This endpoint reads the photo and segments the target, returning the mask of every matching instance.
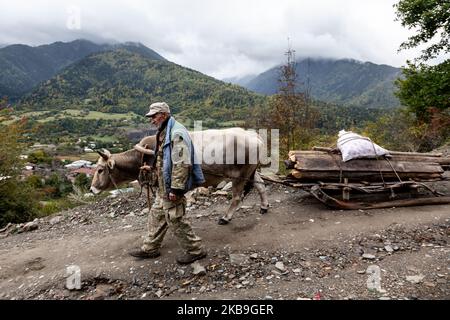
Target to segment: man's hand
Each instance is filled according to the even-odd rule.
[[[173,192],[170,192],[168,196],[169,200],[172,201],[176,201],[177,199],[176,193],[175,195]]]

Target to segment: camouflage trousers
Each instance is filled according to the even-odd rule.
[[[201,238],[194,234],[192,228],[185,218],[186,206],[186,200],[185,196],[173,202],[162,198],[158,191],[157,195],[149,213],[148,220],[148,233],[145,237],[142,250],[148,252],[155,251],[159,251],[160,248],[165,235],[168,229],[171,229],[181,247],[188,253],[195,255],[200,254],[202,249],[201,242]]]

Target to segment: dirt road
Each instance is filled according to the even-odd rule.
[[[209,256],[199,262],[206,269],[195,276],[193,266],[179,266],[174,259],[180,251],[175,239],[170,233],[166,236],[161,257],[153,260],[136,260],[128,255],[127,251],[140,244],[146,228],[145,200],[105,199],[97,203],[79,207],[39,221],[39,228],[34,231],[11,235],[0,240],[0,298],[5,299],[450,299],[450,289],[448,284],[449,264],[450,205],[443,205],[361,211],[337,211],[329,210],[302,191],[282,186],[270,185],[268,189],[271,206],[268,214],[260,216],[257,195],[254,191],[243,202],[244,209],[239,210],[229,225],[219,226],[216,222],[227,206],[228,199],[222,196],[204,198],[191,207],[188,215],[197,234],[203,238]],[[69,265],[80,269],[81,290],[66,289]]]

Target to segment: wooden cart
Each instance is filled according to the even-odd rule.
[[[448,169],[450,162],[450,158],[435,154],[392,152],[391,158],[375,159],[359,159],[343,163],[339,153],[336,149],[320,148],[315,148],[310,151],[290,151],[289,160],[285,161],[286,167],[291,170],[288,176],[280,176],[274,177],[262,176],[265,181],[303,189],[330,208],[351,210],[442,204],[450,204],[450,196],[434,190],[431,184],[442,181],[450,181],[444,174],[444,169]]]

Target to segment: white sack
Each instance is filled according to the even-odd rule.
[[[337,144],[338,149],[341,151],[343,161],[345,162],[353,159],[364,158],[374,158],[385,155],[389,155],[389,151],[379,146],[368,138],[352,132],[350,131],[341,130],[339,133],[339,136]]]

